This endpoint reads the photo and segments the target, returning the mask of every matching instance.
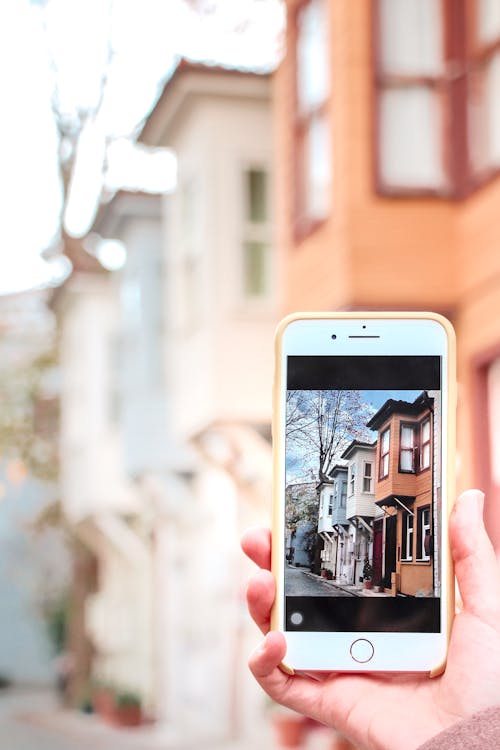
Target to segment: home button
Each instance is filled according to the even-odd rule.
[[[353,659],[354,660],[359,663],[366,663],[371,660],[374,654],[374,648],[371,642],[366,639],[358,639],[352,643],[350,649],[350,653]]]

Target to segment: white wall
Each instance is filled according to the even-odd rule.
[[[347,519],[355,516],[360,516],[373,517],[378,514],[379,508],[375,504],[375,450],[357,448],[350,457],[349,462],[346,510]],[[372,492],[363,492],[364,462],[372,463],[372,478],[371,482]],[[351,495],[350,468],[353,463],[355,464],[355,477],[354,494]]]
[[[117,324],[117,304],[116,293],[109,279],[88,277],[71,280],[65,295],[65,309],[62,317],[60,347],[61,379],[61,422],[60,439],[61,461],[61,497],[65,512],[74,522],[94,512],[111,510],[130,511],[136,506],[137,498],[125,478],[122,447],[118,423],[113,408],[116,385],[113,364],[113,348]]]
[[[241,287],[243,170],[250,165],[271,168],[271,122],[268,101],[222,98],[212,100],[200,97],[190,108],[187,116],[169,143],[178,155],[179,191],[167,199],[167,297],[170,301],[169,317],[175,355],[172,365],[172,383],[177,396],[172,418],[183,435],[196,433],[214,419],[270,421],[275,303],[274,296],[261,304],[245,300]],[[182,270],[186,252],[191,252],[200,276],[196,293],[189,295],[182,283]],[[187,240],[183,214],[186,190],[194,194],[193,229]]]

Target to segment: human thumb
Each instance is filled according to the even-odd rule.
[[[478,490],[468,490],[459,497],[450,518],[450,538],[451,550],[464,611],[479,617],[497,629],[500,624],[500,571],[494,550],[485,528],[483,518],[484,494]]]

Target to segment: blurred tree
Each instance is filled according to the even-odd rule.
[[[53,376],[56,363],[56,353],[52,347],[30,359],[24,359],[14,364],[4,362],[0,368],[0,457],[6,460],[9,479],[15,483],[24,472],[44,481],[56,481],[58,470],[57,432],[58,412],[58,400],[47,386],[47,381]]]
[[[145,106],[136,107],[133,114],[123,106],[131,76],[139,73],[136,57],[141,52],[125,29],[134,10],[139,32],[146,31],[153,37],[151,46],[159,47],[156,26],[163,24],[180,25],[177,39],[168,26],[164,26],[162,69],[151,65],[148,71],[156,71],[145,82],[144,88],[160,91],[182,55],[190,55],[192,45],[187,42],[186,17],[181,18],[183,8],[190,11],[190,17],[217,22],[209,24],[202,35],[228,37],[251,31],[255,35],[267,26],[266,19],[273,13],[272,30],[282,25],[275,8],[282,8],[281,0],[229,0],[177,0],[162,7],[161,0],[149,6],[132,5],[127,12],[123,5],[112,0],[91,0],[69,3],[64,0],[29,0],[40,16],[44,34],[52,85],[51,105],[58,138],[58,167],[61,185],[59,231],[54,238],[53,252],[58,250],[65,235],[84,236],[91,226],[105,187],[109,153],[112,145],[125,140],[134,144],[148,114],[147,108],[154,104],[154,98]],[[82,191],[83,180],[88,182],[86,190]],[[155,12],[160,22],[155,24]],[[172,48],[172,37],[177,46]]]

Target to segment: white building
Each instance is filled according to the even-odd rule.
[[[165,296],[169,307],[168,332],[173,352],[169,369],[171,387],[176,395],[173,416],[175,430],[189,439],[216,421],[239,420],[254,424],[268,423],[270,417],[273,356],[273,328],[275,320],[274,260],[272,250],[272,205],[270,81],[267,76],[182,62],[167,84],[140,137],[141,141],[153,146],[168,146],[175,151],[178,161],[178,190],[165,198],[166,224]]]
[[[97,650],[92,669],[96,677],[139,692],[169,736],[213,741],[238,737],[258,741],[263,728],[264,697],[247,670],[247,657],[259,637],[245,610],[244,591],[251,565],[240,552],[239,537],[248,524],[268,523],[271,488],[270,426],[275,303],[271,216],[271,125],[269,76],[182,62],[166,85],[139,138],[144,144],[173,148],[178,158],[178,190],[163,197],[120,192],[100,211],[93,230],[102,236],[121,240],[128,253],[123,269],[111,275],[77,243],[67,244],[74,272],[53,298],[61,333],[62,407],[61,449],[63,502],[67,517],[97,563],[97,579],[80,588],[81,629]]]
[[[348,530],[349,524],[346,514],[347,486],[347,467],[336,464],[330,475],[330,481],[321,482],[318,486],[319,504],[318,532],[325,544],[321,555],[322,561],[322,568],[331,573],[332,578],[340,582],[346,581],[346,556],[349,538]]]
[[[158,680],[160,719],[183,736],[194,732],[205,737],[256,736],[262,726],[263,699],[247,671],[246,660],[256,634],[245,613],[243,591],[250,566],[243,560],[239,547],[239,535],[248,524],[267,520],[271,480],[270,420],[275,302],[272,245],[270,80],[267,76],[182,62],[166,85],[139,138],[149,146],[173,148],[178,160],[178,189],[164,198],[164,234],[165,366],[169,397],[169,422],[176,439],[196,452],[191,471],[178,471],[175,484],[153,487],[165,509],[155,528],[158,616],[165,647],[158,655]]]
[[[84,543],[78,548],[73,587],[73,631],[70,635],[70,645],[75,652],[79,686],[89,678],[92,663],[92,676],[122,689],[138,692],[149,710],[154,706],[154,679],[152,645],[152,559],[149,529],[145,526],[140,494],[126,470],[124,440],[119,411],[119,365],[117,359],[120,325],[119,290],[114,280],[79,241],[67,240],[66,252],[73,265],[73,273],[53,295],[52,304],[58,318],[61,389],[60,400],[60,488],[63,511],[74,533]]]
[[[362,584],[363,572],[366,558],[371,565],[372,559],[373,527],[373,519],[383,516],[383,512],[375,503],[375,465],[376,443],[367,443],[355,440],[347,447],[341,457],[348,463],[346,514],[349,525],[345,571],[347,582],[351,584]]]

